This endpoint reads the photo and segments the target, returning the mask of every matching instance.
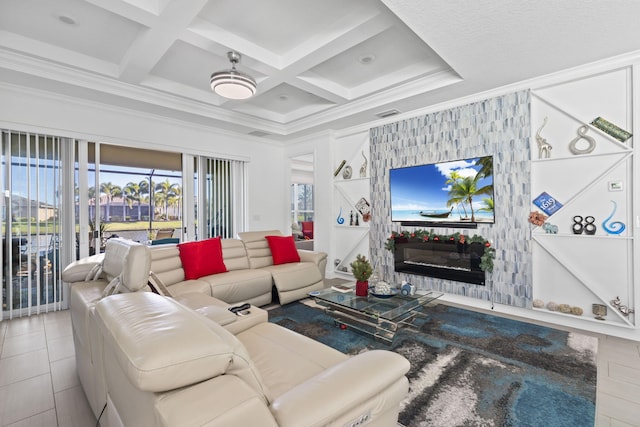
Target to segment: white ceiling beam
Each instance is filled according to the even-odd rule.
[[[281,67],[281,57],[275,54],[271,51],[223,29],[197,17],[181,36],[181,40],[209,52],[226,57],[226,54],[230,49],[241,53],[243,57],[241,61],[242,64],[264,74],[272,73]]]
[[[120,65],[120,79],[130,83],[138,83],[144,79],[172,45],[180,36],[207,3],[207,0],[171,0],[166,6],[151,27],[141,32],[128,50]]]
[[[143,7],[140,4],[136,5],[130,1],[120,0],[85,0],[89,3],[115,14],[142,25],[149,27],[156,21],[160,9],[151,7]]]
[[[314,78],[308,70],[365,41],[391,27],[394,22],[388,17],[377,13],[364,17],[360,16],[356,17],[352,16],[343,18],[351,22],[355,22],[348,31],[341,30],[329,31],[320,36],[312,38],[301,44],[294,50],[286,54],[286,65],[280,72],[270,76],[261,83],[266,90],[284,82],[303,90],[336,103],[342,103],[350,98],[349,92],[339,85],[333,84],[322,78]],[[345,28],[342,23],[338,22],[335,28]]]

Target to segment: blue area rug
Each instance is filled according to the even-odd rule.
[[[342,330],[334,325],[333,319],[322,310],[300,302],[296,302],[269,311],[269,320],[349,354],[354,354],[376,348],[387,349],[401,354],[411,362],[409,395],[402,404],[398,422],[407,427],[427,426],[442,427],[466,426],[585,427],[594,425],[596,388],[596,357],[597,342],[595,338],[442,305],[428,307],[427,315],[412,327],[402,328],[396,335],[390,346],[350,329]]]

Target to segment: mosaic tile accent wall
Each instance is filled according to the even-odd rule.
[[[372,258],[380,267],[385,280],[396,283],[406,280],[423,289],[430,289],[520,307],[531,308],[532,292],[532,258],[528,217],[530,210],[530,91],[522,91],[455,108],[405,120],[370,129],[372,219],[370,225],[370,249]],[[494,180],[495,224],[479,224],[477,229],[466,230],[470,235],[477,234],[491,241],[496,253],[493,272],[488,276],[487,285],[483,286],[394,272],[393,254],[383,246],[392,231],[411,231],[419,227],[403,227],[398,223],[392,223],[388,169],[487,155],[494,155]],[[437,233],[448,234],[461,230],[450,228],[438,228]]]

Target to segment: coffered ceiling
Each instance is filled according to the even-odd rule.
[[[452,99],[619,54],[640,49],[640,2],[629,0],[541,0],[533,3],[510,0],[477,1],[447,0],[0,0],[0,83],[21,85],[77,98],[90,100],[275,140],[285,140],[327,129],[337,129],[373,122],[389,111],[407,112]],[[214,94],[209,87],[210,73],[231,68],[226,55],[231,49],[243,54],[238,69],[253,76],[258,84],[257,94],[248,100],[231,101]]]

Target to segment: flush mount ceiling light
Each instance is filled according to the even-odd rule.
[[[213,73],[210,79],[211,89],[217,94],[226,98],[239,100],[249,98],[255,94],[257,86],[255,80],[250,76],[236,70],[236,64],[241,60],[241,55],[236,52],[232,51],[227,53],[228,58],[232,65],[232,69]]]

